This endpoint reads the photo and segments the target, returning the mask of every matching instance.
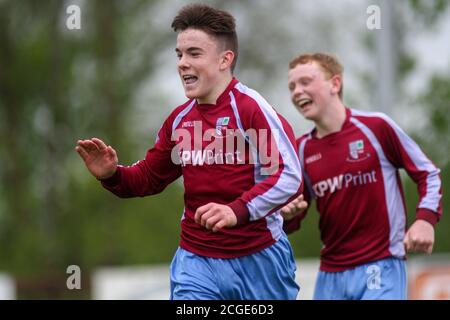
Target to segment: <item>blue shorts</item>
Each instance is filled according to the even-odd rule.
[[[295,274],[296,268],[291,245],[284,234],[274,245],[254,254],[237,258],[226,259],[212,258],[197,255],[180,248],[178,248],[170,267],[171,300],[272,300],[276,299],[295,300],[300,289],[295,280]]]
[[[406,264],[404,260],[392,257],[362,265],[352,269],[340,272],[329,272],[319,271],[316,283],[314,295],[314,300],[405,300],[407,296]]]

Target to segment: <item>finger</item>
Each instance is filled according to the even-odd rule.
[[[422,245],[419,244],[415,242],[412,242],[411,247],[411,252],[420,253],[421,253],[423,249]]]
[[[286,206],[284,206],[281,210],[281,214],[284,216],[288,214],[290,211],[288,207]]]
[[[286,206],[282,208],[281,211],[281,212],[285,218],[289,217],[292,213],[292,208],[288,206]]]
[[[413,243],[409,242],[408,243],[408,252],[412,253],[416,253],[417,252],[417,248],[416,247]]]
[[[214,228],[217,223],[223,219],[219,216],[221,215],[212,215],[212,216],[207,219],[206,218],[205,225],[206,229],[210,230]]]
[[[300,202],[304,200],[304,198],[303,194],[299,194],[301,195],[297,198]]]
[[[301,203],[302,202],[297,201],[292,204],[294,204],[294,208],[296,212],[300,207]]]
[[[417,243],[416,248],[418,252],[423,253],[431,253],[430,250],[432,250],[432,243],[428,241],[425,242]]]
[[[293,202],[292,202],[288,204],[284,207],[287,208],[288,211],[291,212],[295,209],[295,204],[294,206]]]
[[[84,148],[86,152],[86,146],[87,146],[85,142],[85,140],[78,140],[77,143],[77,145]]]
[[[101,151],[106,149],[107,147],[105,143],[101,140],[97,138],[95,138],[95,137],[90,140],[97,146],[100,151],[101,149]]]
[[[207,212],[214,204],[215,203],[209,203],[205,205],[198,208],[197,209],[194,218],[196,223],[200,223],[200,220],[203,214]]]
[[[108,154],[113,157],[116,157],[117,155],[116,151],[110,146],[108,146],[107,149]]]
[[[98,151],[98,148],[96,144],[90,140],[83,140],[81,146],[89,153],[93,151]]]
[[[212,218],[215,214],[215,210],[214,209],[210,209],[212,210],[209,210],[202,215],[200,219],[200,223],[201,225],[206,227],[207,221]]]
[[[81,157],[85,162],[89,156],[87,152],[85,151],[83,147],[79,146],[76,146],[75,149],[77,152]]]
[[[298,206],[299,209],[303,210],[307,208],[308,207],[308,203],[305,201],[301,201],[299,205]]]
[[[227,224],[225,219],[223,219],[221,220],[215,224],[212,230],[214,232],[216,232],[220,230],[225,227],[226,227]]]

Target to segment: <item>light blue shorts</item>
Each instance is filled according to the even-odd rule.
[[[314,297],[315,300],[405,300],[407,296],[406,261],[396,258],[388,258],[362,265],[355,268],[341,272],[329,272],[319,271],[316,283]]]
[[[274,245],[254,254],[237,258],[227,259],[210,258],[194,254],[179,247],[170,266],[171,300],[273,300],[277,299],[292,300],[296,299],[300,287],[295,283],[295,275],[296,267],[291,246],[286,236],[282,236]]]

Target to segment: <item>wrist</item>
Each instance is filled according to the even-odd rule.
[[[102,184],[111,185],[115,185],[119,183],[121,177],[120,170],[119,166],[117,166],[114,172],[111,174],[104,177],[98,178],[96,179],[102,182]]]
[[[437,213],[425,208],[418,208],[416,212],[416,221],[419,220],[424,220],[431,224],[433,226],[437,223],[439,219]]]

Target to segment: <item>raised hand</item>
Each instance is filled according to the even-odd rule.
[[[86,140],[78,140],[75,149],[84,161],[86,166],[93,176],[94,176],[98,179],[106,179],[110,177],[114,174],[117,169],[118,161],[117,153],[111,146],[107,146],[103,141],[97,138],[94,138]]]

